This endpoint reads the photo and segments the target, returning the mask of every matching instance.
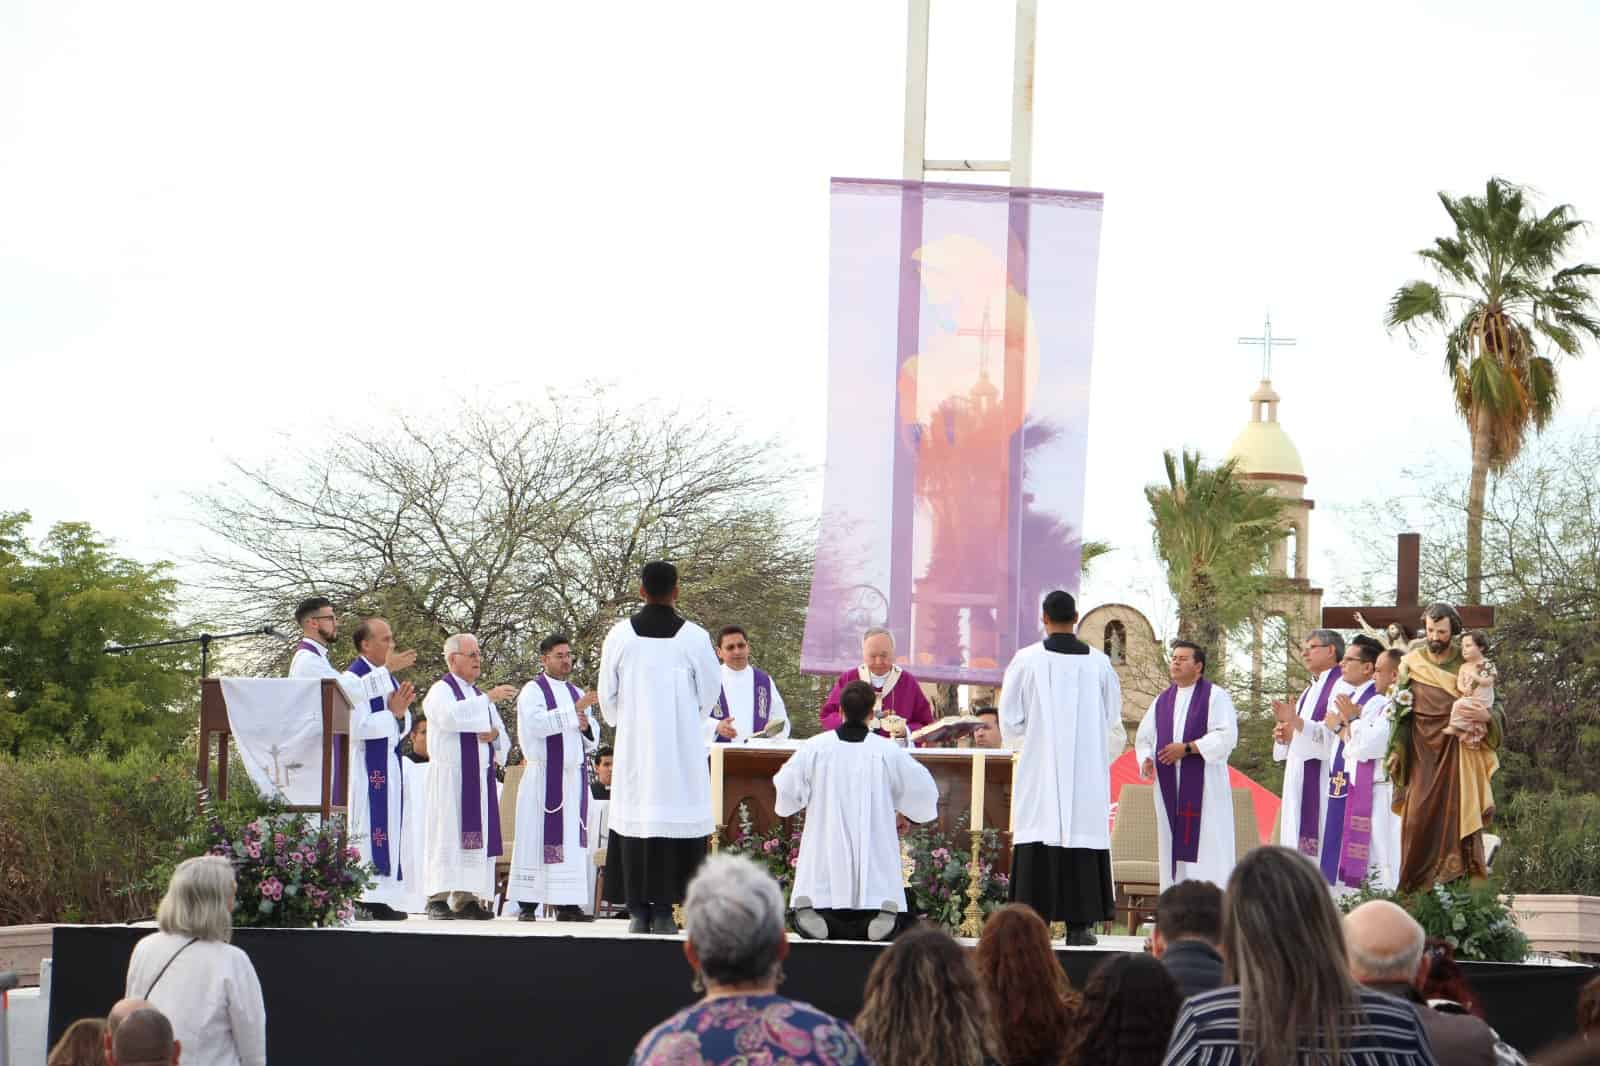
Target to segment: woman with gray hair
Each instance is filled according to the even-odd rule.
[[[784,905],[777,883],[751,860],[739,856],[717,855],[708,858],[690,883],[684,908],[687,937],[684,952],[695,973],[694,987],[704,998],[645,1034],[630,1060],[630,1066],[691,1062],[715,1064],[773,1059],[797,1064],[870,1065],[870,1057],[848,1024],[804,1003],[778,995],[782,961],[790,948],[784,925]]]
[[[184,1066],[263,1066],[266,1062],[265,1011],[260,985],[248,956],[230,943],[236,884],[232,864],[220,855],[187,859],[176,868],[157,912],[158,931],[142,939],[134,948],[126,979],[125,996],[146,1000],[168,1018],[181,1045]]]

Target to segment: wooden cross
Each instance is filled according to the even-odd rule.
[[[1390,624],[1397,624],[1408,639],[1417,636],[1422,628],[1420,593],[1420,533],[1403,533],[1398,536],[1397,584],[1396,604],[1392,606],[1323,607],[1320,625],[1325,628],[1348,630],[1360,628],[1357,613],[1373,628],[1384,631]],[[1495,611],[1492,606],[1456,606],[1465,629],[1489,628],[1494,625]]]

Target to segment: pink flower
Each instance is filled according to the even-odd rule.
[[[276,877],[269,877],[260,884],[260,891],[263,896],[269,899],[276,901],[282,897],[283,885]]]
[[[252,840],[246,844],[246,850],[252,859],[259,859],[261,856],[261,846],[259,842]]]
[[[360,859],[360,854],[357,848],[351,847],[347,847],[345,850],[345,856],[347,860],[356,861]]]
[[[299,863],[304,861],[305,857],[301,851],[295,851],[290,853],[289,858],[292,862]]]

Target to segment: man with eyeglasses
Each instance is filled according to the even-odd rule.
[[[289,678],[338,679],[340,673],[329,661],[329,650],[337,639],[338,629],[337,617],[330,600],[324,597],[316,596],[303,600],[296,608],[295,619],[302,632],[302,637],[295,647],[288,671]]]
[[[1323,837],[1322,872],[1338,896],[1359,890],[1370,875],[1381,888],[1393,890],[1398,866],[1398,825],[1389,809],[1390,791],[1382,761],[1390,740],[1386,693],[1394,680],[1399,653],[1386,650],[1376,639],[1360,634],[1351,641],[1341,662],[1342,679],[1356,690],[1353,696],[1336,693],[1323,724],[1337,739],[1330,768]]]
[[[1286,762],[1280,813],[1280,844],[1298,850],[1316,862],[1321,862],[1331,763],[1339,740],[1323,723],[1339,695],[1355,696],[1355,688],[1343,679],[1340,667],[1346,645],[1341,635],[1330,629],[1313,629],[1303,643],[1304,661],[1313,679],[1294,704],[1274,700],[1272,707],[1277,723],[1274,728],[1274,761]]]

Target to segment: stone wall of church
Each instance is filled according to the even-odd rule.
[[[1135,727],[1142,718],[1150,703],[1168,684],[1164,655],[1152,625],[1142,612],[1126,604],[1113,603],[1099,606],[1082,615],[1078,630],[1079,637],[1093,647],[1106,653],[1112,660],[1122,686],[1123,702],[1122,714],[1124,721]]]

